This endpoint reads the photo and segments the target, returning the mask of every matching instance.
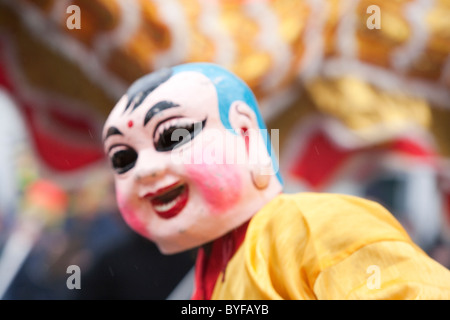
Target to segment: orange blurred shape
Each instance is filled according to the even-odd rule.
[[[41,179],[31,184],[26,190],[24,197],[24,203],[25,209],[33,211],[34,213],[39,212],[39,214],[48,216],[44,218],[56,218],[62,216],[68,208],[68,197],[65,191],[57,184],[48,180]]]

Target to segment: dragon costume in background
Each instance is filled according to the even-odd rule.
[[[189,62],[212,62],[226,67],[246,82],[258,98],[262,113],[269,128],[279,129],[281,168],[288,190],[342,190],[361,195],[376,196],[379,183],[389,182],[390,187],[398,181],[375,181],[373,177],[383,177],[386,172],[411,177],[394,199],[390,199],[392,210],[425,247],[433,245],[437,234],[447,233],[450,207],[449,145],[450,119],[450,0],[349,1],[327,0],[220,1],[182,0],[89,0],[67,1],[46,0],[24,1],[1,0],[0,5],[0,85],[4,92],[13,99],[27,123],[34,151],[45,175],[60,180],[70,177],[64,184],[68,185],[104,164],[101,143],[101,127],[109,111],[134,80],[159,68]],[[78,18],[80,28],[71,28],[71,23]]]

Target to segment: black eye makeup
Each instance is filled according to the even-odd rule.
[[[138,156],[137,152],[132,148],[124,145],[115,145],[110,148],[110,158],[111,164],[113,168],[118,174],[122,174],[128,171],[134,167],[137,160]]]
[[[206,123],[206,118],[202,121],[194,122],[194,121],[181,118],[176,118],[174,119],[169,119],[163,123],[159,124],[155,129],[153,137],[154,145],[156,150],[160,152],[170,151],[187,143],[197,136],[197,134],[201,132],[204,127]]]

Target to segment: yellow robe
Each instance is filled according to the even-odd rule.
[[[426,255],[411,239],[396,219],[385,209],[377,203],[351,196],[328,194],[301,193],[293,195],[284,194],[277,197],[256,214],[251,220],[243,243],[228,264],[224,282],[221,274],[213,290],[212,299],[412,299],[450,299],[450,271]]]

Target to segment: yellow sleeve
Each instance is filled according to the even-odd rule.
[[[326,194],[303,193],[296,195],[282,195],[273,200],[254,216],[250,224],[243,244],[229,263],[226,270],[226,280],[217,283],[213,295],[214,299],[450,299],[450,271],[430,258],[412,242],[408,235],[396,219],[379,204],[359,198],[350,196]]]
[[[450,279],[448,270],[418,250],[412,245],[407,242],[399,241],[381,241],[364,246],[346,258],[322,271],[314,284],[314,291],[318,299],[375,299],[379,300],[420,299],[450,299]]]
[[[313,291],[318,299],[450,299],[450,271],[429,257],[413,242],[397,220],[383,207],[377,203],[352,196],[338,195],[312,195],[296,198],[297,206],[303,215],[310,233],[310,240],[315,245],[304,253],[316,256],[319,270],[313,285]]]

